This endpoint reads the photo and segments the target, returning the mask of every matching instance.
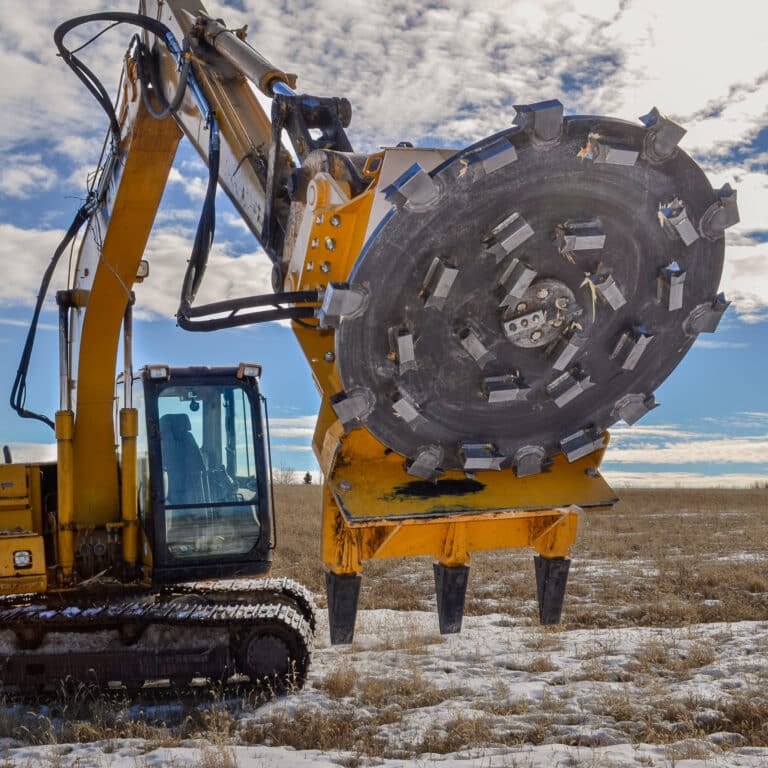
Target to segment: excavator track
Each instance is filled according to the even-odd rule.
[[[306,678],[313,646],[313,615],[309,593],[285,579],[255,581],[256,589],[247,591],[248,581],[180,585],[159,594],[149,593],[105,600],[103,595],[72,601],[67,605],[54,605],[40,595],[0,602],[0,679],[4,688],[34,694],[67,679],[104,687],[117,682],[134,691],[147,682],[167,681],[179,688],[187,687],[194,679],[235,682],[276,692],[301,688]],[[295,596],[308,600],[308,615],[296,604]]]
[[[315,607],[310,591],[300,583],[288,578],[261,578],[255,579],[213,580],[175,584],[167,588],[166,592],[175,595],[200,595],[212,600],[233,599],[238,595],[248,599],[284,603],[292,605],[298,610],[314,632],[316,625]]]

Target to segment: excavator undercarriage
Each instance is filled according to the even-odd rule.
[[[0,674],[5,690],[34,693],[56,686],[57,681],[71,679],[103,686],[119,682],[132,693],[146,683],[166,682],[181,690],[197,678],[255,686],[268,691],[280,692],[303,686],[312,652],[315,618],[311,596],[305,588],[291,580],[266,578],[179,584],[159,591],[107,592],[95,585],[78,593],[6,597],[0,601],[0,655],[3,659]]]

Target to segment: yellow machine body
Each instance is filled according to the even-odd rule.
[[[7,464],[0,466],[0,591],[1,595],[43,591],[47,588],[46,563],[42,530],[43,505],[41,489],[41,471],[38,465]],[[21,566],[17,563],[18,553],[25,553]]]

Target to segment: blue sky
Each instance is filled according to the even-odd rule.
[[[604,113],[634,121],[655,105],[689,129],[681,145],[704,167],[715,187],[727,181],[738,189],[742,222],[728,232],[723,287],[732,304],[716,335],[703,337],[655,396],[662,405],[633,428],[616,426],[603,468],[614,484],[741,485],[768,478],[768,218],[768,65],[763,54],[768,11],[764,3],[734,0],[726,13],[686,0],[675,3],[599,0],[495,3],[448,0],[418,6],[389,0],[374,5],[325,0],[271,7],[255,0],[205,3],[232,27],[248,23],[250,41],[286,70],[298,72],[303,91],[349,97],[354,107],[350,137],[355,148],[368,151],[406,139],[418,144],[462,147],[511,123],[514,104],[559,97],[570,113]],[[52,442],[52,432],[39,423],[19,420],[6,404],[40,275],[83,195],[88,172],[95,166],[106,126],[102,114],[53,51],[52,29],[61,19],[102,9],[135,10],[133,1],[39,0],[3,17],[0,44],[9,77],[0,85],[0,104],[6,118],[0,128],[0,263],[4,276],[0,286],[0,442],[13,444],[19,457],[40,453],[35,444]],[[306,364],[289,328],[273,324],[208,334],[185,334],[173,322],[180,282],[201,204],[205,170],[188,144],[182,144],[148,249],[152,278],[137,288],[136,361],[145,362],[230,364],[244,360],[264,363],[263,389],[269,398],[275,463],[303,471],[317,467],[309,446],[318,399]],[[266,291],[271,265],[221,194],[214,262],[199,301]],[[56,409],[56,314],[48,304],[30,376],[28,405],[51,414]],[[129,31],[117,29],[101,38],[85,59],[109,84],[115,83]]]

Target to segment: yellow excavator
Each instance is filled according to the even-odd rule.
[[[38,688],[66,678],[137,687],[148,681],[202,678],[301,686],[307,673],[315,625],[311,595],[300,584],[268,575],[274,536],[267,430],[258,364],[245,361],[228,368],[147,366],[135,370],[132,355],[133,285],[153,278],[143,254],[179,141],[186,135],[208,166],[209,180],[196,235],[181,284],[178,326],[196,332],[289,319],[322,398],[312,445],[323,473],[322,541],[331,642],[352,642],[363,563],[376,558],[433,556],[440,631],[457,632],[461,625],[472,551],[532,547],[541,623],[559,623],[579,510],[609,507],[617,499],[598,471],[612,423],[634,423],[657,405],[653,394],[701,332],[713,332],[728,303],[717,288],[724,258],[724,229],[739,220],[734,189],[713,190],[696,163],[677,147],[685,130],[654,108],[636,124],[610,118],[566,115],[558,100],[516,106],[514,120],[498,133],[461,150],[400,145],[372,153],[354,152],[346,132],[352,114],[348,100],[297,93],[296,78],[271,64],[246,41],[246,33],[208,15],[198,0],[142,0],[139,13],[107,12],[71,19],[53,35],[61,56],[108,114],[109,128],[95,180],[44,277],[11,399],[20,416],[42,419],[56,430],[57,462],[0,465],[0,677],[5,687]],[[225,192],[273,264],[273,293],[195,304],[214,234],[216,188]],[[56,264],[83,230],[68,286],[58,289],[60,406],[53,419],[26,409],[26,379],[37,322]],[[116,100],[66,43],[72,29],[99,22],[133,28]],[[272,100],[268,116],[255,90]]]

